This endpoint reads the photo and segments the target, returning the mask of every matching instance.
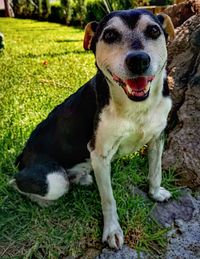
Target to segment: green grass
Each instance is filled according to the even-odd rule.
[[[67,195],[48,208],[41,208],[16,192],[8,186],[8,182],[16,171],[13,165],[16,157],[23,147],[30,133],[39,122],[46,117],[49,112],[90,78],[95,72],[94,58],[92,54],[84,51],[82,47],[83,31],[75,28],[70,28],[56,24],[26,20],[0,18],[0,31],[4,33],[6,46],[4,52],[0,54],[0,258],[59,258],[71,254],[85,258],[84,254],[87,249],[93,247],[101,249],[102,220],[101,207],[96,183],[87,188],[81,187],[73,187]],[[147,158],[136,153],[117,161],[113,165],[113,188],[117,203],[121,225],[126,236],[126,242],[131,246],[139,250],[160,250],[165,244],[164,230],[159,227],[151,218],[149,214],[154,203],[145,201],[142,197],[132,197],[130,186],[135,185],[146,190]],[[164,185],[175,192],[173,185],[174,177],[172,173],[164,175]]]

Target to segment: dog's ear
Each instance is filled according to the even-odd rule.
[[[98,24],[98,23],[94,21],[89,23],[88,23],[85,28],[85,33],[84,37],[83,46],[85,50],[91,50],[91,43],[96,31]]]
[[[171,19],[167,14],[161,13],[157,16],[157,17],[162,25],[163,28],[168,35],[169,35],[171,41],[172,40],[175,38],[175,32],[173,24]]]

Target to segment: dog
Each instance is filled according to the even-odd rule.
[[[97,184],[100,195],[104,220],[103,236],[102,240],[112,248],[118,249],[122,247],[124,240],[122,230],[118,221],[117,209],[111,185],[111,162],[116,158],[136,151],[146,144],[148,145],[149,172],[149,192],[152,198],[158,201],[168,200],[172,194],[161,186],[161,160],[163,145],[163,132],[167,123],[167,117],[171,107],[171,101],[167,84],[165,68],[167,60],[167,52],[166,47],[167,37],[174,37],[173,26],[169,17],[163,14],[156,16],[146,10],[136,9],[130,10],[114,11],[105,16],[99,23],[91,22],[85,27],[84,46],[85,50],[92,50],[95,56],[97,69],[96,75],[77,91],[54,109],[45,120],[41,122],[31,134],[22,152],[18,157],[16,161],[19,171],[11,181],[11,185],[21,192],[40,204],[47,203],[60,197],[68,191],[70,183],[79,183],[86,186],[92,182],[90,172],[94,171]]]

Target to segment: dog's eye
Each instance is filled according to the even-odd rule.
[[[103,35],[103,40],[107,43],[109,44],[120,41],[121,39],[121,35],[115,30],[111,29],[107,29],[107,31],[106,29]]]
[[[147,28],[145,33],[147,37],[154,39],[157,39],[161,34],[160,28],[156,25],[149,25]]]

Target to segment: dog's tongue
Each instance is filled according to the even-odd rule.
[[[152,76],[148,76],[146,77],[138,77],[133,79],[129,79],[124,82],[133,90],[136,91],[141,91],[145,89],[148,83],[148,82],[153,80],[153,77]]]

